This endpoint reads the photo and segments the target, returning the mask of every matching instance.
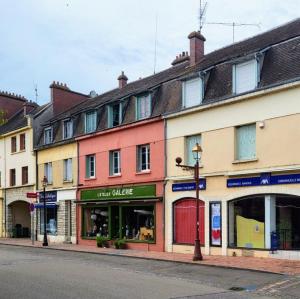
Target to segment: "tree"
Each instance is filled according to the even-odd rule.
[[[6,118],[6,114],[4,110],[2,109],[0,109],[0,126],[6,123],[7,119]]]

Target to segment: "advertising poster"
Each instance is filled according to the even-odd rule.
[[[220,246],[221,244],[221,203],[212,203],[211,206],[211,245]]]

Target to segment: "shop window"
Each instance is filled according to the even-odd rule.
[[[229,225],[229,246],[233,247],[250,248],[265,248],[265,201],[263,196],[261,197],[257,197],[245,198],[236,200],[229,203],[228,217]]]
[[[137,155],[138,153],[137,160],[137,171],[139,172],[146,171],[150,170],[150,145],[148,144],[146,145],[141,145],[137,147]]]
[[[72,137],[73,135],[73,124],[72,120],[68,119],[70,120],[67,120],[63,121],[63,139],[68,139]]]
[[[10,186],[15,186],[16,184],[16,169],[10,169]]]
[[[236,130],[236,159],[239,160],[243,160],[252,159],[256,158],[256,124],[250,124],[252,125],[248,125],[237,127]]]
[[[50,128],[45,128],[44,131],[44,143],[45,145],[50,144],[53,142],[53,132],[52,127],[48,127]]]
[[[27,167],[22,167],[22,185],[28,184],[28,167],[26,166]]]
[[[47,234],[52,235],[57,235],[57,206],[50,206],[52,207],[47,207],[46,212],[46,226]],[[42,235],[44,232],[44,208],[40,209],[40,231]]]
[[[90,111],[92,112],[87,112],[85,115],[85,133],[90,133],[96,131],[97,125],[97,112],[95,111]]]
[[[53,180],[52,179],[52,162],[47,162],[49,163],[45,163],[44,166],[44,176],[47,178],[48,184],[52,184]]]
[[[120,175],[121,173],[121,163],[120,150],[116,150],[114,151],[110,151],[109,154],[110,174],[111,176],[116,175]]]
[[[64,180],[65,182],[69,182],[72,181],[72,158],[68,158],[70,159],[64,159]]]
[[[184,82],[183,83],[183,107],[186,108],[191,107],[202,104],[203,94],[203,80],[200,78],[196,78],[194,79],[188,80]]]
[[[16,136],[12,137],[11,138],[11,153],[15,153],[17,150],[17,141]]]
[[[26,136],[24,132],[23,134],[20,134],[20,151],[21,151],[25,150],[26,146],[25,137]]]
[[[117,126],[121,124],[122,122],[122,104],[120,101],[119,103],[113,104],[109,106],[108,107],[108,126],[109,128]]]
[[[184,199],[176,202],[173,207],[174,211],[174,243],[183,244],[191,244],[191,245],[195,243],[196,227],[196,199]],[[203,246],[205,242],[204,238],[205,208],[204,202],[200,200],[199,203],[199,213],[200,235],[200,242]]]
[[[200,146],[201,144],[201,135],[195,135],[193,136],[187,136],[185,140],[186,142],[186,164],[190,166],[194,166],[196,162],[193,156],[192,148],[196,145],[197,142]],[[200,158],[201,160],[201,155]]]
[[[149,94],[141,96],[139,96],[137,97],[136,104],[136,119],[139,120],[144,119],[150,117],[151,113],[151,95]]]
[[[101,234],[99,235],[107,237],[109,236],[109,218],[108,207],[101,207],[97,208],[84,208],[83,211],[83,225],[82,236],[85,237],[96,237],[97,234]]]
[[[122,237],[131,240],[144,241],[148,241],[153,242],[155,239],[155,231],[154,210],[154,206],[127,206],[122,208]]]
[[[210,205],[210,242],[211,246],[221,246],[222,240],[222,226],[221,221],[222,223],[221,210],[221,202],[211,202]]]
[[[86,178],[95,178],[95,155],[89,155],[87,156],[86,157]]]

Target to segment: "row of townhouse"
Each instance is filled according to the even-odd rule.
[[[70,102],[55,112],[39,112],[43,119],[33,117],[34,135],[31,153],[36,165],[28,166],[27,176],[33,171],[35,179],[35,191],[43,191],[42,180],[46,175],[47,227],[50,241],[95,245],[95,239],[98,234],[114,239],[126,237],[128,248],[147,250],[177,252],[192,252],[196,227],[195,183],[192,173],[176,166],[175,159],[180,156],[185,165],[193,166],[195,162],[191,150],[197,142],[202,148],[200,167],[200,241],[205,254],[269,256],[273,231],[279,236],[279,250],[276,257],[300,258],[300,219],[298,215],[300,207],[300,128],[300,18],[289,23],[254,37],[204,55],[205,38],[198,32],[190,33],[190,54],[183,52],[172,63],[172,67],[152,76],[129,83],[124,72],[117,78],[119,87],[99,96],[93,93],[89,96],[72,92],[64,85],[54,84],[51,91],[59,92],[60,103]],[[6,234],[27,217],[29,222],[29,211],[13,206],[30,200],[16,196],[13,203],[8,196],[7,191],[15,188],[4,183],[2,194],[6,213],[2,213]],[[0,140],[10,137],[10,144],[5,153],[6,161],[18,159],[14,151],[21,142],[21,137],[10,133],[1,134]],[[34,226],[38,239],[42,240],[44,212],[42,208],[43,196],[36,205],[36,214]],[[11,181],[14,167],[5,167],[6,182]],[[15,171],[26,174],[22,164]],[[76,94],[78,102],[70,99]]]

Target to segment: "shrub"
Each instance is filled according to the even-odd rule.
[[[126,249],[126,240],[124,239],[118,239],[114,241],[114,245],[116,249]]]
[[[108,247],[108,244],[109,238],[102,236],[97,235],[96,240],[97,247]]]

